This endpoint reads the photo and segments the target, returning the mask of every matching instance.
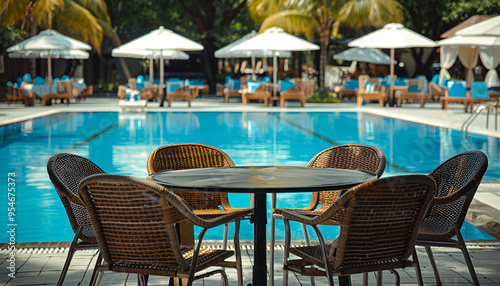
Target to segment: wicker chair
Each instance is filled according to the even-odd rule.
[[[377,177],[381,177],[385,169],[386,163],[386,158],[383,152],[378,148],[369,145],[349,144],[329,148],[319,153],[306,165],[310,167],[348,169],[354,170],[357,169],[368,171],[374,173]],[[300,209],[284,209],[276,208],[276,194],[272,195],[271,239],[270,254],[270,280],[273,281],[274,271],[275,220],[283,218],[282,213],[284,210],[291,211],[305,215],[319,215],[336,202],[341,192],[339,189],[334,191],[313,192],[310,203],[307,207]],[[309,237],[306,226],[303,224],[303,229],[307,246],[310,245]]]
[[[105,173],[102,169],[87,159],[76,155],[65,153],[61,153],[53,156],[48,160],[47,169],[50,179],[55,187],[65,209],[75,235],[70,247],[68,255],[57,285],[62,285],[73,256],[76,250],[99,249],[95,234],[87,212],[83,204],[78,196],[78,186],[81,180],[90,175]]]
[[[88,210],[101,252],[106,264],[97,266],[97,272],[108,271],[139,274],[138,285],[147,285],[148,275],[157,275],[184,278],[188,278],[188,285],[192,285],[193,280],[217,273],[222,273],[227,286],[227,278],[223,270],[218,269],[195,277],[195,273],[212,266],[235,267],[238,273],[238,284],[242,286],[242,269],[241,256],[239,248],[239,226],[240,218],[248,213],[242,212],[234,212],[209,220],[202,219],[195,215],[183,200],[165,188],[149,180],[117,175],[108,175],[102,174],[88,177],[81,182],[79,189],[79,195]],[[235,252],[206,247],[201,248],[202,240],[205,233],[209,229],[235,220],[235,241],[236,262],[225,261]],[[202,228],[194,248],[189,248],[181,245],[174,225],[184,220],[188,221]],[[89,284],[95,285],[96,277]]]
[[[175,170],[197,168],[220,167],[228,167],[235,166],[231,158],[221,150],[207,145],[187,143],[189,144],[176,144],[159,147],[150,154],[147,163],[147,169],[150,176],[160,171],[167,170]],[[174,193],[183,198],[196,215],[205,219],[209,219],[234,212],[246,212],[251,213],[252,209],[234,208],[230,206],[227,193],[198,192],[173,190]],[[228,237],[228,226],[226,223],[224,231],[223,249],[226,249]]]
[[[352,188],[321,214],[310,217],[303,216],[292,211],[284,210],[283,214],[285,225],[284,276],[284,286],[288,281],[288,270],[311,276],[326,276],[330,286],[334,285],[332,276],[342,276],[360,273],[364,273],[364,279],[368,278],[366,272],[379,272],[378,278],[381,278],[381,271],[418,265],[407,259],[413,252],[419,227],[427,209],[436,192],[436,185],[433,179],[425,175],[408,175],[390,177],[365,183]],[[318,236],[320,245],[290,248],[290,220],[313,226]],[[326,223],[341,225],[339,237],[331,244],[327,246],[318,225]],[[290,252],[301,259],[289,260]],[[392,271],[396,276],[396,284],[400,281],[396,271]],[[377,285],[381,284],[381,279],[377,279]],[[311,265],[320,266],[310,268]]]
[[[260,86],[251,93],[243,93],[241,94],[242,100],[242,105],[246,107],[248,100],[263,100],[265,106],[267,107],[269,106],[269,102],[271,98],[271,94],[270,87],[266,85],[262,84]]]
[[[440,279],[436,264],[431,250],[431,246],[459,248],[462,252],[475,285],[479,284],[473,265],[460,231],[469,207],[488,165],[488,158],[482,151],[470,151],[455,156],[443,163],[429,174],[436,182],[438,190],[435,198],[432,202],[428,213],[424,218],[420,227],[417,239],[417,245],[424,246],[429,258],[435,274],[437,285],[441,285]],[[456,235],[456,240],[452,238]]]

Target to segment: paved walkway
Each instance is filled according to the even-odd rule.
[[[441,110],[438,103],[427,103],[424,109],[419,108],[419,104],[408,104],[401,108],[381,108],[373,103],[357,109],[354,103],[328,104],[307,104],[305,108],[300,108],[298,103],[290,102],[285,108],[273,107],[265,108],[262,104],[250,103],[244,107],[233,98],[229,104],[222,103],[221,97],[196,98],[189,109],[186,102],[174,101],[171,108],[159,108],[157,103],[148,103],[148,111],[201,111],[274,112],[290,111],[295,112],[315,111],[320,112],[361,111],[404,120],[453,129],[460,130],[462,124],[471,114],[464,113],[462,105],[450,105],[447,111]],[[20,245],[16,257],[16,278],[10,278],[7,259],[9,252],[4,245],[0,251],[0,285],[53,285],[57,283],[60,270],[67,254],[67,247],[37,247]],[[27,107],[17,104],[8,105],[0,102],[0,126],[51,114],[62,112],[91,111],[119,111],[117,98],[106,98],[92,97],[79,104]],[[496,231],[496,236],[500,238],[500,177],[498,182],[483,182],[476,195],[466,220],[479,227],[482,225]],[[469,249],[482,286],[500,284],[500,242],[469,242]],[[470,277],[459,250],[451,249],[437,249],[435,254],[444,285],[471,285]],[[93,251],[81,251],[76,254],[68,275],[66,285],[87,285],[96,256]],[[500,138],[500,132],[494,130],[494,116],[489,116],[489,128],[486,128],[487,113],[482,113],[471,125],[468,131]],[[101,285],[136,285],[136,278],[132,275],[114,274],[110,273],[105,275]],[[417,247],[426,285],[435,285],[432,272],[423,249]],[[252,247],[248,243],[245,247],[244,272],[245,285],[251,281],[251,269],[253,253]],[[402,285],[416,285],[413,268],[400,272]],[[276,259],[276,285],[281,285],[281,258]],[[310,285],[309,278],[294,278],[289,285]],[[194,285],[220,285],[218,278],[209,278]],[[160,278],[151,279],[150,285],[159,285],[168,280]],[[385,274],[384,284],[394,284],[393,275]],[[360,277],[355,275],[352,279],[354,285],[360,285],[361,281]],[[227,270],[233,286],[236,272]],[[282,258],[282,247],[277,247],[277,255]],[[323,285],[327,281],[318,279],[316,285]],[[374,277],[370,276],[370,284],[374,284]]]
[[[0,250],[1,263],[0,268],[0,286],[56,285],[63,265],[67,255],[68,248],[60,245],[56,247],[41,247],[35,248],[31,247],[19,248],[16,255],[16,269],[15,278],[9,277],[9,263],[6,259],[9,255],[9,251],[5,249]],[[468,247],[479,281],[481,285],[500,285],[500,244],[468,243]],[[453,249],[435,248],[434,253],[439,269],[443,285],[472,285],[470,276],[462,255],[459,250]],[[64,285],[88,285],[97,256],[95,251],[85,250],[76,252],[66,278]],[[100,285],[121,285],[126,286],[137,285],[137,279],[135,275],[106,272]],[[247,242],[243,242],[243,262],[244,286],[252,282],[252,269],[253,247]],[[433,273],[423,248],[417,247],[419,257],[425,285],[435,285]],[[276,246],[275,273],[275,285],[282,285],[282,268],[283,246]],[[402,285],[417,285],[414,268],[408,268],[403,270],[398,270]],[[309,277],[297,277],[291,273],[289,285],[293,286],[304,285],[310,285]],[[220,276],[213,276],[197,282],[193,285],[220,285]],[[151,277],[148,285],[168,285],[168,278],[162,277]],[[236,271],[232,269],[226,269],[230,285],[237,285]],[[384,272],[384,285],[394,285],[394,276],[388,272]],[[352,275],[352,285],[362,285],[362,275]],[[320,277],[315,280],[317,285],[326,285],[326,279]],[[376,283],[374,274],[369,275],[370,286]],[[217,242],[209,242],[205,244],[220,246]]]

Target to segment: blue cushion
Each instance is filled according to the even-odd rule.
[[[357,80],[350,80],[346,82],[345,90],[355,90],[359,88],[359,81]]]
[[[375,91],[376,89],[377,84],[371,83],[367,83],[365,90],[365,93],[371,93]]]
[[[262,81],[266,82],[270,82],[271,80],[272,79],[268,76],[264,76],[266,77],[263,77]]]
[[[420,90],[418,88],[418,84],[414,84],[416,85],[409,85],[407,91],[408,92],[420,92]]]
[[[25,73],[27,74],[24,74],[23,79],[23,81],[31,81],[32,79],[31,80],[31,75],[29,73]]]
[[[473,81],[471,84],[470,93],[471,91],[471,98],[476,99],[488,99],[489,97],[487,84],[485,82],[479,81]]]
[[[248,91],[249,93],[253,93],[261,84],[260,82],[248,81],[247,79],[247,83]]]
[[[69,81],[70,79],[71,78],[67,75],[63,75],[61,79],[64,81]]]
[[[439,74],[436,74],[432,77],[431,82],[438,83],[439,79]]]
[[[280,92],[286,91],[293,87],[295,85],[291,82],[285,81],[280,81]]]
[[[449,97],[454,98],[466,98],[466,82],[464,81],[448,81],[447,85],[448,87],[448,91]]]
[[[39,76],[38,76],[36,77],[35,78],[33,84],[36,85],[45,85],[45,79]]]
[[[21,85],[23,81],[22,77],[17,77],[16,83],[19,85]]]

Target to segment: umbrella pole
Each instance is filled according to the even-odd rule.
[[[277,87],[276,89],[277,81],[277,74],[278,70],[277,57],[276,53],[274,53],[273,58],[273,97],[276,97],[277,95]]]
[[[154,62],[153,58],[150,58],[149,74],[150,78],[149,83],[150,81],[150,86],[153,87],[153,82],[154,84],[153,77],[153,68]]]
[[[251,56],[252,68],[252,80],[256,80],[255,69],[255,56],[253,55]]]
[[[389,104],[391,107],[395,105],[395,97],[393,89],[394,79],[394,66],[395,50],[396,49],[392,48],[390,50],[390,82],[389,95],[390,99],[392,97],[390,104]]]
[[[161,101],[159,106],[162,107],[164,106],[165,96],[166,98],[164,91],[163,85],[164,81],[164,64],[163,57],[160,57],[160,93]]]
[[[52,94],[52,74],[51,72],[52,68],[51,63],[51,57],[50,50],[48,50],[48,76],[50,87],[49,85],[50,94]]]

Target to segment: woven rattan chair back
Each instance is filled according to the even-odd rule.
[[[356,170],[357,169],[371,172],[380,178],[385,170],[386,164],[386,158],[383,152],[378,148],[373,146],[356,144],[347,144],[329,148],[319,153],[306,165],[310,167],[327,168],[332,168]],[[314,203],[314,199],[316,205],[332,205],[338,197],[340,191],[325,191],[323,192],[313,193],[311,203]]]
[[[429,174],[436,182],[438,190],[436,196],[436,203],[433,203],[421,226],[419,234],[419,239],[430,240],[445,240],[451,238],[456,234],[453,228],[454,223],[460,229],[465,219],[466,214],[477,189],[488,166],[488,158],[482,151],[470,151],[458,155],[451,158],[439,166]],[[438,199],[446,197],[447,203],[440,203]]]
[[[436,192],[436,185],[432,178],[424,175],[407,175],[390,177],[366,183],[353,188],[347,193],[348,197],[342,199],[332,209],[344,205],[345,212],[341,225],[337,249],[332,251],[334,255],[332,262],[333,268],[345,273],[355,273],[376,271],[380,267],[385,264],[384,269],[400,268],[407,266],[408,257],[412,254],[414,247],[420,223],[428,207]]]
[[[235,165],[230,157],[223,151],[214,147],[200,144],[190,144],[178,144],[163,146],[158,148],[151,153],[148,159],[147,164],[148,173],[151,175],[164,170],[176,170],[198,168],[221,167],[230,167]],[[217,208],[221,205],[226,208],[229,207],[228,194],[224,193],[196,192],[174,190],[174,192],[185,200],[191,208],[195,210],[200,209],[206,209]]]
[[[189,270],[189,263],[184,260],[175,229],[174,224],[185,218],[178,210],[162,197],[166,195],[174,196],[163,187],[148,180],[115,175],[101,175],[90,177],[83,181],[80,187],[81,197],[87,208],[93,223],[103,258],[108,264],[118,268],[123,267],[137,267],[157,264],[167,268],[170,264],[172,270]]]
[[[62,202],[65,209],[73,230],[76,233],[79,226],[83,227],[79,238],[86,243],[96,243],[95,234],[87,212],[85,208],[82,204],[78,196],[78,186],[81,180],[90,175],[105,173],[102,169],[88,159],[76,155],[65,153],[60,153],[53,156],[48,160],[47,169],[49,176]]]
[[[291,211],[283,211],[286,233],[284,267],[284,284],[288,283],[288,269],[306,275],[326,275],[329,285],[333,285],[333,276],[372,272],[415,266],[413,262],[408,259],[413,252],[420,223],[426,212],[436,192],[436,185],[433,179],[426,175],[404,175],[384,178],[359,185],[351,189],[345,194],[333,205],[320,215],[309,218],[295,214]],[[306,246],[290,248],[290,220],[313,226],[316,232],[320,243],[320,246]],[[327,245],[317,224],[321,224],[326,220],[332,220],[341,226],[339,236],[333,244]],[[315,264],[326,271],[312,268],[303,268],[309,264]],[[290,252],[302,259],[296,260],[288,260]]]
[[[200,252],[203,236],[207,229],[237,219],[238,225],[234,228],[239,230],[239,218],[242,214],[236,214],[216,224],[210,221],[202,220],[191,211],[184,201],[164,187],[155,183],[150,180],[125,176],[100,174],[88,177],[81,182],[79,189],[79,195],[88,210],[96,235],[102,255],[107,264],[97,266],[98,271],[109,271],[140,274],[139,279],[139,285],[147,285],[147,275],[158,275],[174,277],[188,277],[187,285],[192,285],[196,272],[212,266],[225,266],[239,268],[239,285],[242,285],[241,258],[238,266],[225,260],[232,256],[235,252],[206,247]],[[195,248],[182,248],[174,225],[185,220],[202,227]],[[198,277],[204,277],[212,274],[221,273],[227,282],[227,277],[223,270],[218,269],[204,274]],[[96,284],[94,279],[90,285]],[[234,235],[239,235],[237,230]],[[240,247],[237,241],[236,246]]]

